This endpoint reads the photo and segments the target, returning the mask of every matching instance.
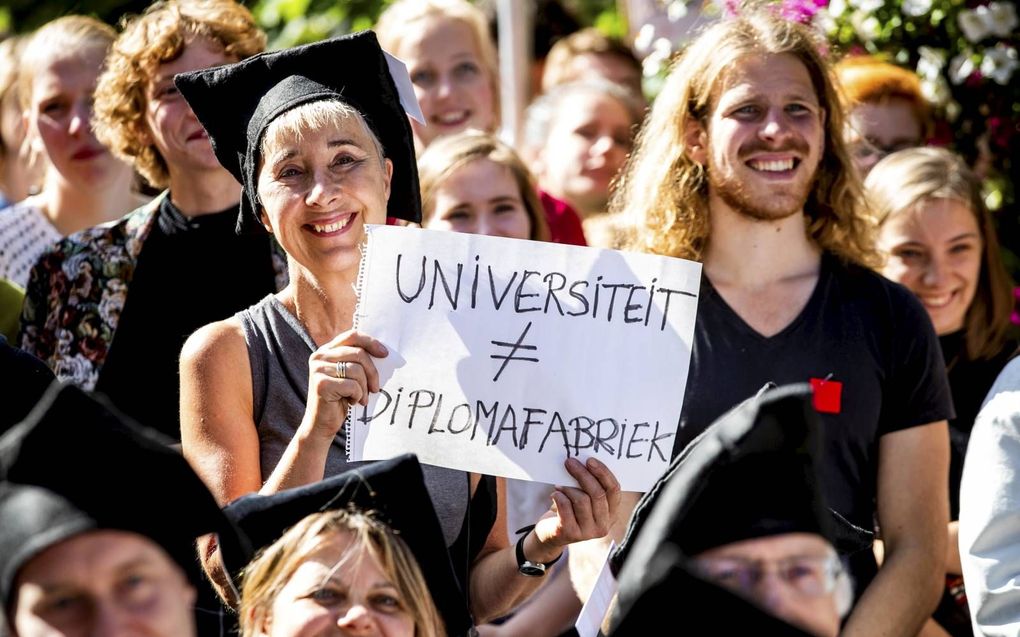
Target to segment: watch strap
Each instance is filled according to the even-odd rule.
[[[523,573],[528,574],[525,569],[529,566],[540,566],[543,574],[550,567],[561,559],[565,551],[562,551],[557,557],[550,561],[545,563],[539,562],[534,562],[527,559],[524,553],[524,542],[528,534],[535,529],[535,525],[533,524],[521,528],[516,533],[520,535],[515,547],[515,550],[518,568]]]

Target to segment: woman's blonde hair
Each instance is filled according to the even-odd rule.
[[[118,35],[112,27],[92,17],[80,15],[67,15],[45,24],[32,34],[21,53],[17,80],[18,84],[17,91],[23,110],[29,109],[33,98],[33,85],[35,78],[35,72],[44,67],[51,61],[67,58],[79,59],[87,52],[100,52],[104,58]]]
[[[459,21],[467,26],[472,34],[483,65],[489,77],[493,100],[494,115],[493,126],[498,128],[500,119],[498,57],[495,44],[489,30],[487,18],[481,10],[465,0],[398,0],[384,10],[373,29],[376,33],[381,47],[392,54],[398,55],[401,43],[406,36],[420,28],[416,23],[421,20],[434,17],[449,20]]]
[[[843,141],[845,118],[828,62],[822,53],[823,44],[808,27],[784,19],[767,10],[751,8],[743,15],[718,22],[706,29],[676,60],[644,124],[610,204],[611,211],[623,213],[636,228],[636,249],[699,261],[710,237],[707,203],[708,183],[705,167],[690,158],[684,136],[689,123],[697,123],[706,129],[719,89],[726,76],[744,58],[755,55],[793,55],[805,66],[825,115],[825,142],[822,156],[805,209],[808,234],[817,245],[846,261],[871,266],[880,261],[873,239],[873,226],[861,210],[862,188]]]
[[[242,637],[251,637],[267,622],[272,621],[271,610],[275,599],[305,559],[339,536],[346,535],[351,539],[339,564],[348,564],[350,560],[373,559],[396,587],[415,625],[415,637],[440,637],[446,634],[442,620],[427,587],[419,565],[404,541],[388,526],[369,513],[351,510],[332,510],[309,515],[287,531],[279,540],[260,552],[244,570],[239,610]]]
[[[435,212],[437,190],[453,173],[473,161],[487,159],[508,169],[513,177],[531,223],[530,240],[550,241],[550,233],[543,208],[538,196],[534,177],[513,149],[498,140],[495,136],[477,131],[468,131],[435,140],[423,153],[418,162],[418,168],[422,200],[423,226]]]
[[[248,9],[233,0],[165,0],[153,4],[142,14],[125,21],[122,34],[115,42],[107,59],[106,69],[99,79],[96,90],[94,126],[98,139],[112,150],[116,156],[130,163],[153,186],[163,188],[169,186],[169,174],[166,162],[152,142],[145,116],[148,101],[147,90],[160,65],[178,59],[193,38],[205,38],[220,46],[226,55],[239,61],[265,50],[266,36],[257,25]]]
[[[896,152],[882,159],[872,170],[865,182],[867,199],[879,225],[898,215],[913,211],[919,206],[934,199],[946,199],[956,201],[967,207],[974,215],[983,244],[981,266],[975,297],[967,310],[964,321],[966,358],[970,360],[993,358],[1006,346],[1014,302],[1013,283],[1002,261],[996,230],[991,214],[985,205],[981,190],[981,182],[960,157],[945,149],[930,147],[921,147]]]

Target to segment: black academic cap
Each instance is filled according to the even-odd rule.
[[[723,415],[677,457],[660,480],[639,502],[621,547],[613,556],[613,566],[620,575],[618,618],[626,617],[648,591],[661,585],[649,579],[649,573],[663,572],[663,551],[675,556],[674,567],[685,569],[683,562],[703,551],[732,542],[790,532],[816,533],[828,539],[841,553],[848,554],[868,547],[872,534],[853,526],[825,506],[817,471],[821,456],[821,422],[811,400],[811,387],[805,383],[766,389]]]
[[[427,585],[450,635],[466,635],[473,624],[467,606],[465,593],[454,572],[441,527],[433,507],[417,457],[412,454],[405,454],[388,460],[364,464],[319,482],[269,495],[250,494],[232,502],[223,510],[249,542],[248,546],[237,546],[228,535],[221,539],[221,555],[228,571],[237,582],[242,570],[260,550],[275,542],[286,530],[310,514],[322,511],[351,508],[374,512],[403,539],[419,563]]]
[[[205,129],[220,163],[229,170],[244,187],[238,229],[257,222],[258,201],[256,187],[261,139],[268,125],[281,114],[305,103],[327,99],[342,100],[360,111],[382,144],[385,156],[394,163],[387,215],[415,222],[421,221],[421,201],[412,132],[391,67],[373,32],[363,31],[311,44],[257,55],[237,63],[177,75],[174,82]],[[404,100],[414,100],[404,90]]]
[[[74,386],[54,383],[26,419],[0,437],[0,481],[3,485],[0,508],[0,590],[4,604],[8,603],[16,573],[26,562],[49,547],[88,530],[108,529],[131,531],[147,537],[162,547],[193,578],[200,577],[194,540],[205,533],[227,531],[232,528],[207,488],[183,457],[169,446],[173,442],[155,432],[137,425],[101,400],[90,396]]]

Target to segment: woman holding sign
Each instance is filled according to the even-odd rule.
[[[291,282],[282,291],[231,318],[202,328],[190,338],[181,355],[182,440],[184,452],[223,504],[249,492],[271,493],[316,481],[347,468],[342,426],[350,403],[366,404],[369,393],[381,389],[373,358],[386,357],[386,348],[372,337],[351,331],[365,223],[384,223],[387,215],[418,222],[421,208],[411,129],[397,96],[398,81],[412,95],[406,74],[393,76],[373,33],[367,32],[255,57],[240,63],[178,76],[176,83],[208,133],[221,162],[243,185],[239,232],[271,231],[287,254]],[[512,548],[504,526],[503,482],[438,467],[426,467],[426,481],[454,561],[462,575],[477,622],[501,615],[535,589],[541,578],[527,577],[558,558],[568,543],[604,535],[619,500],[619,484],[605,466],[593,459],[584,464],[572,459],[565,467],[581,487],[558,489],[549,512]],[[219,572],[210,542],[203,553],[208,567]],[[484,519],[485,508],[495,508],[495,515]]]

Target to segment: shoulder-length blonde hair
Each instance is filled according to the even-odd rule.
[[[706,127],[719,87],[728,72],[749,55],[793,55],[805,66],[825,115],[825,145],[812,190],[804,209],[809,218],[806,231],[817,245],[846,261],[871,266],[880,261],[873,242],[873,226],[861,210],[861,182],[851,164],[843,139],[845,117],[822,43],[807,27],[784,19],[762,8],[734,18],[721,21],[708,28],[678,56],[637,138],[636,145],[609,206],[611,211],[622,212],[636,228],[636,249],[699,261],[710,237],[707,205],[708,183],[705,168],[690,158],[684,136],[688,124],[696,122]]]
[[[422,222],[424,226],[436,211],[436,191],[451,175],[464,166],[476,160],[487,159],[508,169],[513,176],[531,223],[530,240],[550,241],[550,233],[544,211],[538,196],[534,178],[515,151],[492,135],[476,131],[468,131],[435,140],[423,153],[417,162],[422,199],[423,218]]]
[[[105,56],[117,36],[116,32],[111,26],[92,17],[81,15],[67,15],[46,23],[31,35],[25,44],[18,61],[17,92],[23,110],[28,110],[32,104],[34,83],[36,72],[52,61],[67,58],[81,59],[85,51],[96,51]]]
[[[483,65],[488,76],[493,97],[494,120],[493,126],[499,128],[500,118],[498,56],[495,44],[489,30],[487,18],[481,10],[465,0],[397,0],[383,11],[373,29],[376,33],[380,46],[385,50],[399,57],[399,50],[403,39],[421,27],[416,22],[424,19],[435,17],[461,22],[468,27],[472,34]]]
[[[405,543],[391,528],[368,513],[350,510],[332,510],[309,515],[287,531],[281,538],[261,552],[244,570],[239,611],[242,637],[253,637],[271,617],[273,602],[304,560],[340,534],[348,534],[350,541],[341,562],[368,558],[375,560],[382,571],[396,587],[414,622],[416,637],[441,637],[446,634],[441,617],[429,592],[417,561]]]
[[[975,296],[966,313],[964,321],[966,358],[971,360],[992,358],[1006,346],[1014,302],[1013,283],[1002,261],[995,225],[982,197],[981,182],[960,157],[945,149],[930,147],[921,147],[896,152],[881,160],[872,170],[865,182],[868,203],[879,225],[898,215],[915,210],[917,206],[934,199],[948,199],[961,203],[974,214],[982,241],[982,262]]]
[[[169,186],[169,170],[166,162],[152,141],[145,118],[148,101],[147,91],[160,65],[178,59],[193,38],[205,38],[221,47],[226,55],[238,61],[264,51],[267,37],[259,28],[249,10],[234,0],[161,0],[153,4],[141,15],[127,19],[107,58],[106,69],[99,79],[95,94],[95,115],[93,122],[97,138],[119,158],[130,163],[153,187],[164,188]]]

